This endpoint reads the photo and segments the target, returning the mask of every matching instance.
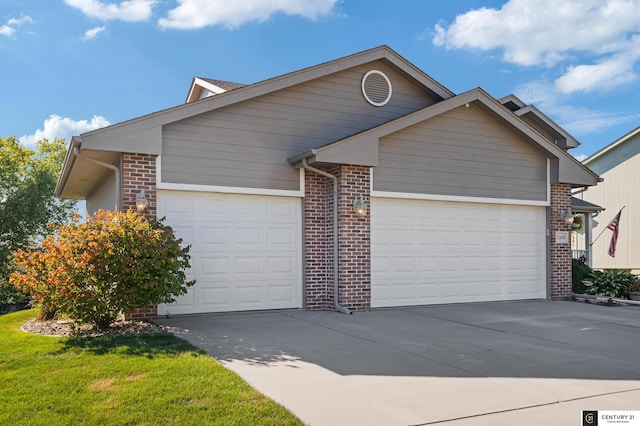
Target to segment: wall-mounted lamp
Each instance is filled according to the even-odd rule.
[[[560,210],[560,217],[568,226],[572,225],[574,220],[574,216],[572,213],[570,208],[566,210]]]
[[[136,208],[138,212],[138,213],[142,213],[148,208],[149,202],[146,197],[145,194],[144,190],[141,190],[136,196],[135,203],[136,201]]]
[[[354,212],[360,217],[365,217],[367,213],[367,210],[364,198],[362,197],[357,197],[354,199],[353,206]]]

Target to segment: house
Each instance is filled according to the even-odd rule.
[[[511,95],[498,101],[479,87],[456,95],[385,45],[380,47],[246,86],[195,78],[185,104],[73,137],[56,190],[62,198],[86,200],[89,213],[101,208],[135,209],[135,196],[143,191],[150,203],[147,214],[167,218],[167,223],[192,246],[190,275],[199,282],[175,303],[158,307],[147,315],[181,314],[295,308],[334,310],[349,312],[381,307],[526,299],[563,298],[571,294],[571,250],[568,226],[563,217],[571,206],[571,189],[596,185],[599,177],[565,152],[578,142],[545,115]]]
[[[605,213],[601,214],[597,224],[594,228],[594,242],[592,248],[593,268],[622,269],[630,270],[634,273],[640,273],[640,214],[640,126],[610,144],[583,161],[586,166],[603,177],[604,181],[596,187],[590,188],[581,195],[584,200],[600,205],[606,209]],[[608,255],[612,232],[606,229],[613,219],[621,209],[624,209],[621,216],[618,238],[614,257]]]
[[[600,206],[586,201],[577,197],[583,192],[578,192],[576,196],[572,196],[572,200],[571,211],[573,216],[581,216],[583,220],[582,226],[578,225],[575,220],[573,225],[577,225],[577,229],[573,229],[572,238],[572,252],[573,258],[581,261],[591,267],[593,266],[592,256],[593,226],[595,219],[604,209]]]

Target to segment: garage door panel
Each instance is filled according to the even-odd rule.
[[[302,271],[301,202],[298,198],[231,194],[200,193],[173,191],[158,191],[158,211],[160,216],[167,215],[167,224],[173,227],[176,234],[192,246],[190,252],[193,277],[197,280],[196,285],[188,290],[188,295],[179,297],[178,303],[158,306],[159,313],[170,312],[174,314],[189,313],[222,312],[245,310],[297,308],[302,306]]]
[[[375,307],[533,298],[543,298],[545,294],[545,209],[541,207],[479,204],[373,198],[372,203],[371,243],[372,251],[372,306]]]

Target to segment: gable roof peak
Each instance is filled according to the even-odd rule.
[[[240,88],[246,86],[245,84],[237,83],[221,80],[200,77],[196,76],[192,80],[188,94],[185,103],[196,101],[204,98]]]

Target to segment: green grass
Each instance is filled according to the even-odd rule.
[[[66,338],[35,335],[21,331],[20,327],[36,314],[32,310],[0,315],[0,424],[23,425],[162,425],[170,424],[191,425],[298,425],[302,424],[294,415],[250,387],[234,373],[224,368],[216,361],[184,341],[169,334],[152,334],[87,338]]]

